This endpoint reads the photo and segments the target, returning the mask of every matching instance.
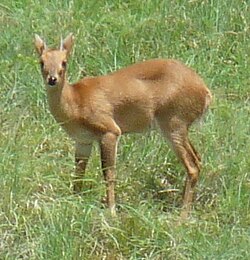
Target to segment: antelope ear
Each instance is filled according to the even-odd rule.
[[[46,48],[46,43],[41,39],[39,35],[35,34],[35,46],[37,51],[40,56],[41,56],[43,52],[47,47]]]
[[[71,33],[63,40],[61,40],[61,43],[60,50],[65,50],[67,51],[67,55],[69,55],[71,51],[73,45],[74,39],[73,33]]]

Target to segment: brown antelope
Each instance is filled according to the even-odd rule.
[[[188,138],[188,130],[192,123],[201,117],[207,109],[211,101],[212,95],[201,78],[191,69],[178,61],[174,60],[155,59],[135,64],[104,76],[87,77],[73,84],[68,83],[66,75],[66,69],[73,42],[73,35],[69,34],[61,43],[60,49],[49,49],[39,36],[35,34],[35,46],[40,58],[41,69],[46,86],[50,111],[56,120],[75,142],[75,157],[76,167],[73,185],[75,192],[82,192],[82,180],[90,153],[93,141],[98,141],[100,146],[102,167],[107,189],[107,203],[113,215],[115,214],[115,165],[118,139],[122,134],[134,132],[141,132],[149,127],[153,121],[156,121],[163,134],[170,142],[174,151],[186,169],[187,175],[184,192],[182,216],[186,218],[191,206],[194,189],[197,182],[200,170],[200,157]]]

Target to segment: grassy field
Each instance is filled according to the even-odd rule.
[[[0,259],[220,259],[250,259],[250,83],[249,79],[250,59],[250,4],[248,0],[160,1],[156,0],[126,1],[115,0],[95,1],[56,1],[20,0],[12,1],[2,0],[0,4],[0,208]],[[33,42],[34,32],[44,36],[50,46],[57,46],[61,37],[72,31],[77,39],[69,66],[70,81],[76,81],[85,71],[89,75],[101,75],[141,60],[159,57],[176,58],[191,66],[202,76],[213,93],[214,101],[203,123],[192,128],[190,136],[203,158],[203,169],[197,188],[195,203],[191,218],[178,226],[185,172],[172,152],[157,131],[140,135],[129,135],[121,138],[117,166],[117,186],[118,218],[112,220],[100,201],[105,191],[99,160],[99,151],[95,146],[86,176],[86,184],[89,188],[82,197],[73,196],[70,188],[74,162],[74,151],[72,142],[54,121],[48,110],[45,91]],[[168,179],[169,186],[179,191],[172,193],[159,193],[163,188],[160,181],[164,178]]]

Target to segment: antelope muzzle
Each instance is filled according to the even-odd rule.
[[[57,81],[57,77],[51,76],[49,76],[47,80],[48,84],[51,86],[55,86],[56,85],[58,80]]]

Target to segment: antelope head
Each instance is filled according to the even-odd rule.
[[[60,47],[57,49],[52,49],[48,48],[44,40],[40,39],[42,38],[36,34],[35,37],[35,46],[38,53],[40,57],[40,62],[42,74],[45,82],[48,87],[53,87],[63,86],[65,79],[67,63],[68,58],[72,48],[74,39],[72,33],[65,38],[61,40]]]

